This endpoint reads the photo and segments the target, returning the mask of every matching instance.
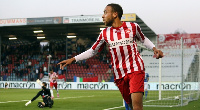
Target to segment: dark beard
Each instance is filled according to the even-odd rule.
[[[114,18],[112,18],[106,23],[104,24],[107,26],[112,26],[113,22],[114,22]]]
[[[112,26],[114,20],[112,20],[108,22],[107,21],[106,26]]]

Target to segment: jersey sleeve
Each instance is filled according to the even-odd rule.
[[[93,45],[92,47],[91,47],[94,51],[99,52],[102,50],[106,43],[103,36],[103,32],[106,30],[102,30],[104,31],[101,31],[100,35],[98,36],[97,40]]]
[[[153,49],[154,46],[155,48],[155,45],[146,37],[145,37],[143,45],[147,48],[152,49]]]
[[[138,40],[142,43],[144,43],[145,37],[141,30],[140,26],[136,23],[134,23],[136,28],[136,36]]]
[[[135,22],[136,28],[136,35],[137,39],[147,48],[152,49],[154,49],[152,48],[156,46],[145,36],[144,35],[141,30],[140,26],[136,23]]]
[[[76,56],[75,55],[76,63],[78,61],[87,59],[92,57],[98,53],[100,51],[101,51],[104,45],[102,44],[105,44],[103,37],[102,32],[101,32],[97,39],[97,40],[93,45],[91,48],[84,52]]]
[[[40,90],[35,97],[34,96],[32,100],[31,98],[31,102],[38,98],[40,96],[41,92]]]

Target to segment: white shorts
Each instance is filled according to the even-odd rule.
[[[148,90],[148,82],[144,82],[144,90]]]

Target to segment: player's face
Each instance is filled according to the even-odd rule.
[[[104,10],[104,13],[102,17],[103,19],[104,24],[107,26],[112,26],[113,22],[114,22],[114,18],[112,10],[112,7],[110,6],[106,6]]]

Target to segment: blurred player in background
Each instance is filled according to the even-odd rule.
[[[25,104],[25,106],[27,106],[32,102],[35,100],[41,95],[43,99],[43,102],[38,102],[38,105],[36,105],[40,108],[46,107],[50,107],[51,108],[54,102],[53,101],[51,98],[51,94],[49,89],[46,88],[47,84],[48,83],[44,82],[42,84],[42,90],[38,92],[36,96]]]
[[[58,75],[54,72],[53,73],[53,69],[51,67],[50,69],[50,73],[48,73],[49,77],[50,85],[50,91],[52,95],[52,100],[54,97],[53,92],[53,88],[54,86],[57,92],[57,97],[59,97],[59,94],[57,86],[57,80],[55,79],[58,79]]]
[[[5,85],[5,89],[8,89],[9,83],[6,82]]]
[[[144,99],[147,99],[148,91],[148,84],[149,78],[149,74],[145,72],[145,74],[144,85],[145,97]],[[144,70],[145,71],[145,67]]]
[[[158,50],[152,42],[146,37],[144,35],[141,30],[139,25],[137,23],[127,22],[123,22],[122,23],[121,18],[123,14],[123,10],[121,6],[117,4],[109,4],[105,7],[103,16],[102,16],[104,24],[107,26],[110,26],[101,31],[101,32],[97,40],[90,49],[70,59],[64,60],[57,64],[59,64],[61,69],[62,69],[69,64],[70,64],[74,61],[78,62],[79,61],[87,59],[94,56],[96,54],[101,51],[106,44],[108,44],[110,53],[115,82],[119,89],[123,97],[123,98],[131,108],[131,109],[138,110],[143,110],[143,104],[144,82],[144,78],[145,74],[144,69],[144,63],[137,49],[137,45],[136,40],[139,40],[143,45],[152,50],[153,50],[156,57],[158,59],[163,57],[163,55],[162,51]]]

